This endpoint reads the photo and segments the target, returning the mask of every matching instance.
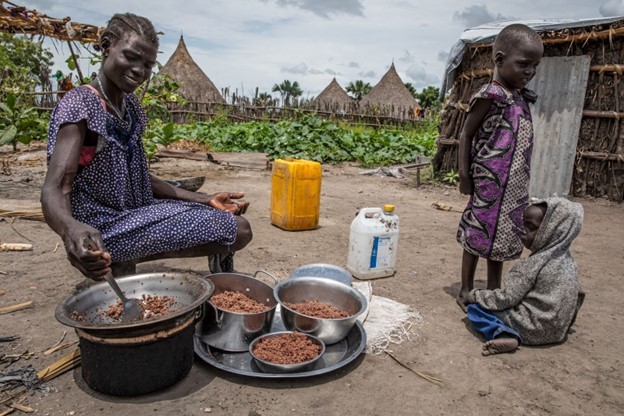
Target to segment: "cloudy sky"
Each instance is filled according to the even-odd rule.
[[[335,76],[343,89],[350,82],[360,79],[374,86],[393,62],[403,81],[410,82],[419,90],[429,85],[440,86],[448,53],[464,29],[497,20],[548,18],[580,19],[624,15],[624,0],[508,0],[504,1],[440,0],[433,1],[401,0],[199,0],[168,1],[156,0],[108,1],[42,0],[24,1],[14,0],[19,4],[57,18],[69,16],[77,22],[104,26],[112,14],[119,12],[132,12],[150,18],[158,31],[162,31],[159,61],[164,64],[173,52],[182,34],[193,58],[219,89],[228,87],[251,96],[257,86],[261,92],[270,92],[273,85],[284,80],[297,81],[308,98],[319,94]],[[68,54],[67,45],[56,41],[53,51],[59,55]],[[83,62],[83,72],[89,73],[96,69]],[[62,59],[57,58],[57,67],[69,71],[62,65]]]

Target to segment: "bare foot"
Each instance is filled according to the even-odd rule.
[[[514,351],[518,347],[519,343],[517,339],[513,337],[501,337],[493,340],[488,341],[483,344],[483,348],[482,355],[486,356]]]
[[[456,299],[456,301],[459,306],[463,311],[466,314],[467,310],[466,300],[468,296],[469,292],[467,291],[463,292],[461,290]]]

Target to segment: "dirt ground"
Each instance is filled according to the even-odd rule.
[[[214,368],[197,358],[189,375],[175,386],[147,396],[124,398],[101,395],[87,388],[77,367],[49,382],[50,393],[30,392],[23,401],[40,415],[208,415],[435,415],[616,415],[624,410],[624,366],[622,362],[623,328],[624,206],[601,200],[577,200],[586,208],[584,229],[572,248],[588,298],[565,344],[537,348],[522,347],[513,354],[481,357],[481,340],[467,328],[465,318],[454,299],[459,288],[461,250],[454,237],[460,213],[467,199],[452,187],[423,185],[414,188],[414,178],[396,178],[359,175],[360,169],[349,165],[323,167],[320,227],[314,231],[286,232],[271,225],[269,217],[271,172],[224,168],[212,164],[165,158],[151,166],[154,172],[165,179],[204,175],[208,178],[201,191],[242,191],[252,204],[247,214],[255,234],[251,244],[236,256],[236,269],[251,273],[263,268],[284,279],[300,265],[322,262],[342,266],[346,264],[350,222],[359,208],[394,203],[401,222],[396,275],[373,282],[373,293],[413,306],[422,315],[423,323],[413,329],[412,340],[392,347],[393,354],[413,369],[441,379],[444,386],[435,385],[400,366],[386,355],[374,356],[363,354],[350,364],[328,374],[309,378],[282,380],[257,379],[234,375]],[[65,341],[78,339],[72,329],[62,326],[54,317],[55,306],[69,296],[83,277],[67,262],[60,238],[42,222],[24,220],[0,221],[0,242],[33,243],[33,252],[0,252],[0,288],[7,293],[0,297],[0,307],[34,300],[32,308],[0,316],[0,336],[19,335],[19,340],[0,343],[1,354],[35,353],[29,360],[22,359],[7,368],[31,365],[39,370],[59,359],[66,351],[42,355],[66,333]],[[19,153],[20,160],[3,165],[4,174],[0,174],[0,198],[37,200],[45,172],[42,150]],[[138,272],[189,270],[202,274],[207,272],[206,258],[151,262],[139,265]],[[454,207],[449,213],[432,208],[435,201]],[[485,267],[480,263],[477,273],[478,284],[484,285]],[[0,157],[6,157],[8,149],[3,147]]]

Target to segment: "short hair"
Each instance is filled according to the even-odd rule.
[[[114,14],[108,22],[107,26],[100,36],[100,41],[105,37],[113,37],[119,39],[124,35],[131,31],[134,32],[153,45],[157,48],[159,47],[159,41],[157,33],[152,23],[149,19],[130,13]]]
[[[536,203],[533,204],[530,204],[529,207],[533,206],[534,207],[540,209],[543,218],[545,217],[547,210],[548,207],[546,202],[544,201]]]
[[[496,38],[494,44],[492,52],[493,59],[498,50],[506,54],[513,48],[518,46],[519,43],[531,45],[543,45],[540,35],[535,31],[529,27],[523,24],[512,24],[503,28]]]

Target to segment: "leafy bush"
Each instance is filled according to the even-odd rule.
[[[271,159],[290,157],[306,159],[326,163],[337,163],[347,161],[355,161],[365,166],[407,163],[414,161],[417,154],[432,156],[435,151],[435,141],[437,133],[438,114],[426,119],[414,129],[377,129],[358,127],[342,126],[326,120],[310,116],[303,116],[295,120],[284,120],[274,123],[266,121],[257,121],[237,124],[225,122],[221,119],[189,125],[179,125],[173,126],[174,131],[166,136],[168,142],[182,138],[199,141],[208,145],[216,152],[266,152]],[[151,127],[152,134],[146,134],[146,148],[153,148],[157,144],[164,144],[163,135],[156,132],[160,127]]]
[[[12,94],[7,94],[5,102],[0,102],[0,145],[12,144],[14,152],[17,147],[17,142],[27,144],[36,139],[42,139],[46,137],[47,124],[47,120],[42,119],[38,113],[34,108],[25,106],[21,103],[21,99]]]

